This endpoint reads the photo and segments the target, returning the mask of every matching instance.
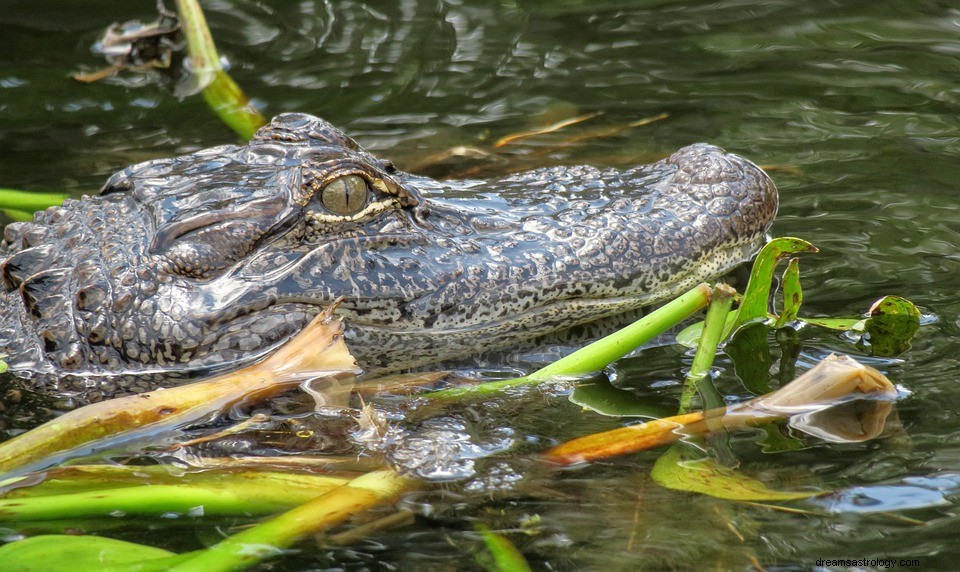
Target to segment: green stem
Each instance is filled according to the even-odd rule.
[[[74,493],[0,500],[0,521],[21,520],[39,521],[104,516],[120,513],[128,515],[160,515],[168,513],[232,515],[268,514],[307,502],[343,484],[345,479],[319,479],[314,487],[279,483],[271,487],[268,483],[248,483],[238,479],[218,486],[176,485],[152,485],[96,490]]]
[[[200,553],[195,557],[172,568],[169,572],[216,572],[242,569],[273,556],[302,539],[325,530],[367,509],[389,502],[410,486],[412,481],[391,471],[377,471],[363,475],[332,491],[272,519],[232,536]]]
[[[69,196],[64,193],[37,192],[0,188],[0,208],[27,213],[31,213],[35,211],[45,209],[51,206],[60,204]]]
[[[250,139],[256,130],[265,123],[264,118],[251,104],[239,85],[224,71],[204,15],[197,0],[177,0],[176,4],[187,45],[192,71],[196,76],[206,102],[222,121],[244,139]]]
[[[428,395],[429,399],[454,400],[471,396],[482,397],[496,394],[515,387],[534,384],[558,377],[578,377],[599,371],[680,322],[709,303],[711,291],[707,284],[701,284],[632,324],[565,357],[527,376],[512,379],[441,390]]]
[[[187,46],[193,74],[213,74],[223,68],[203,12],[197,0],[176,0],[176,5]]]
[[[737,291],[725,284],[718,284],[713,290],[711,302],[706,314],[704,325],[691,369],[686,378],[680,400],[678,415],[684,414],[689,410],[692,399],[696,393],[700,383],[710,372],[719,344],[722,339],[727,316]]]

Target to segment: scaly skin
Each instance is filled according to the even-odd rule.
[[[319,309],[342,296],[350,348],[367,369],[398,369],[500,346],[665,300],[750,258],[776,213],[777,195],[772,181],[754,164],[704,143],[685,147],[661,162],[620,171],[581,166],[540,169],[491,180],[437,181],[404,173],[368,154],[327,122],[302,113],[279,115],[246,146],[225,146],[132,166],[110,177],[99,196],[82,198],[37,214],[33,223],[8,224],[0,252],[0,275],[7,290],[0,294],[0,351],[7,352],[12,368],[45,392],[82,393],[86,400],[154,387],[159,380],[234,367],[257,358],[298,331]],[[351,174],[365,182],[359,215],[337,216],[325,205],[327,185]]]

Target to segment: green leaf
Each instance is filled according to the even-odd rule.
[[[0,559],[3,569],[24,572],[58,571],[69,570],[73,572],[101,570],[108,566],[121,564],[132,565],[160,560],[165,563],[163,569],[171,564],[170,557],[178,557],[174,553],[158,548],[107,538],[92,536],[54,535],[41,535],[13,542],[0,547]],[[151,568],[130,567],[129,570],[147,570]]]
[[[768,318],[767,307],[774,272],[778,262],[787,255],[802,252],[819,252],[813,245],[801,239],[786,237],[773,239],[765,245],[756,256],[746,290],[740,302],[739,308],[728,315],[722,339],[726,339],[738,328],[750,321]],[[677,343],[689,347],[696,347],[703,327],[703,322],[697,322],[681,331],[676,338]],[[791,295],[794,287],[799,292],[798,266],[794,264],[795,271],[788,268],[788,273],[797,275],[795,279],[791,276]]]
[[[782,328],[787,324],[796,320],[798,312],[802,302],[802,291],[799,279],[799,258],[792,258],[788,263],[782,279],[783,301],[782,310],[780,315],[776,322],[775,327]]]
[[[569,398],[571,402],[602,415],[620,417],[634,417],[657,418],[669,416],[672,412],[663,407],[651,404],[645,399],[632,392],[614,387],[604,375],[576,385]]]
[[[775,238],[765,245],[758,254],[753,266],[747,287],[743,296],[735,322],[727,334],[749,321],[767,318],[767,307],[773,275],[778,262],[787,255],[803,252],[819,252],[812,244],[801,239],[788,237]]]
[[[886,296],[873,304],[869,311],[870,316],[866,321],[865,330],[869,337],[869,347],[872,355],[888,357],[896,356],[910,348],[910,342],[918,330],[921,316],[919,311],[912,303],[905,299],[897,296]]]
[[[651,473],[652,478],[660,485],[670,489],[699,493],[730,500],[749,501],[778,501],[802,499],[821,494],[823,491],[781,491],[768,488],[764,483],[736,472],[729,468],[720,465],[710,458],[685,459],[682,446],[674,446],[658,459]]]

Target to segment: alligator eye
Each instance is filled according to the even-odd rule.
[[[367,203],[368,195],[368,189],[366,181],[362,177],[355,175],[347,175],[331,182],[322,189],[321,202],[326,209],[334,214],[346,216],[352,215],[361,211]]]

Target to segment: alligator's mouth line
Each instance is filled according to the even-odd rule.
[[[641,294],[631,295],[565,298],[554,300],[541,305],[468,326],[443,328],[432,326],[419,329],[410,328],[408,324],[401,327],[394,327],[380,323],[369,322],[350,316],[351,310],[346,306],[341,308],[340,313],[344,314],[347,327],[355,326],[369,332],[387,334],[394,336],[408,334],[412,336],[450,337],[483,333],[507,332],[517,330],[534,332],[528,337],[536,337],[537,324],[542,323],[542,328],[551,331],[557,329],[556,323],[549,320],[554,316],[564,322],[564,327],[572,327],[600,319],[632,311],[661,302],[668,302],[672,296],[677,296],[718,274],[717,270],[732,269],[731,260],[743,263],[750,259],[757,246],[766,241],[766,235],[731,244],[718,249],[691,265],[690,271],[675,275],[673,280],[662,283],[656,290],[646,290]],[[326,305],[326,300],[304,297],[286,297],[282,302],[299,304],[312,309]],[[709,269],[705,274],[702,269]]]

